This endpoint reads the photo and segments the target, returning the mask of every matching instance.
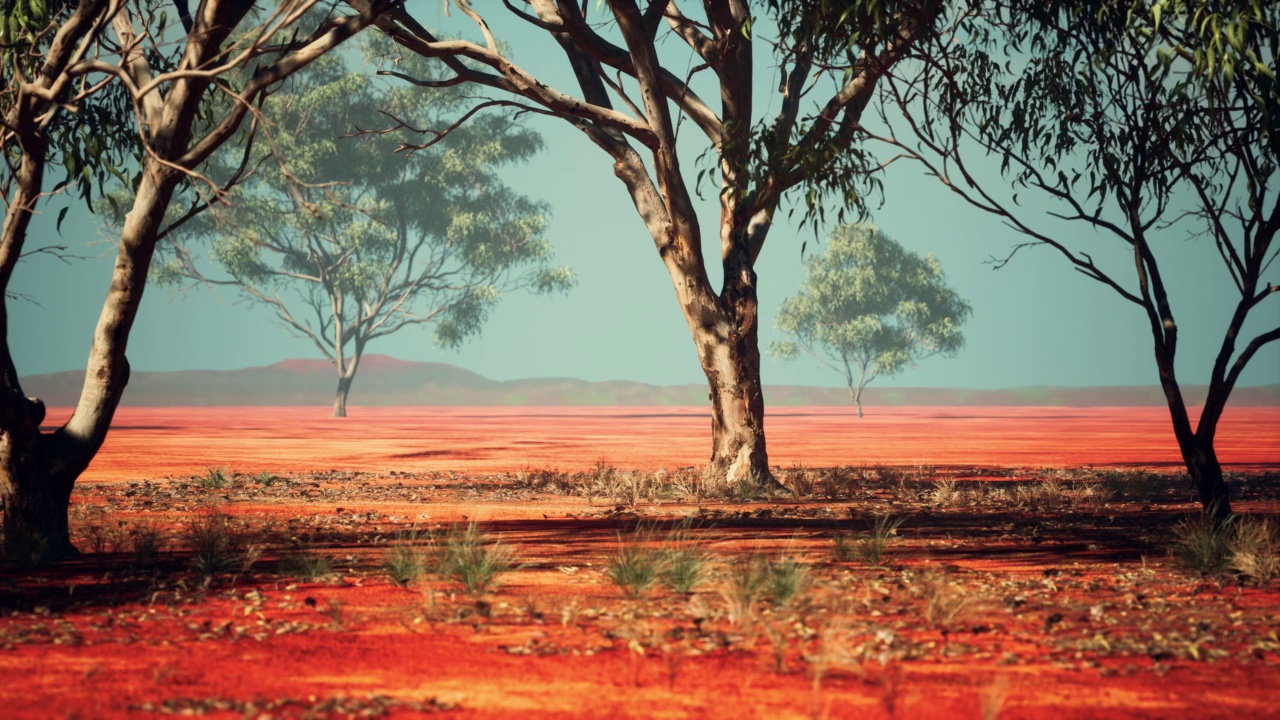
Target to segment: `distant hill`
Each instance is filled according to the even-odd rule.
[[[695,406],[708,402],[706,385],[659,386],[627,381],[590,382],[565,377],[496,381],[450,364],[406,361],[382,355],[366,355],[351,393],[352,406],[460,405],[465,406],[606,406]],[[313,406],[330,404],[337,380],[332,365],[325,360],[293,359],[267,366],[228,371],[201,370],[133,373],[123,401],[126,406]],[[872,386],[863,391],[866,406],[993,406],[1136,406],[1164,404],[1162,392],[1155,386],[1069,387],[1039,386],[991,390],[931,388],[880,388]],[[23,377],[23,389],[52,407],[74,405],[83,382],[83,372],[62,372]],[[776,406],[848,405],[850,401],[846,389],[783,385],[766,387],[767,403]],[[1280,406],[1280,384],[1237,388],[1230,399],[1233,405]],[[1203,402],[1205,386],[1183,386],[1189,405]]]

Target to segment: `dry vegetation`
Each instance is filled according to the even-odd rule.
[[[926,467],[789,468],[777,474],[791,493],[757,504],[758,489],[708,488],[694,467],[650,474],[600,465],[587,473],[534,470],[496,475],[327,473],[287,475],[210,471],[198,477],[81,486],[74,501],[72,524],[84,558],[48,574],[11,567],[0,574],[0,664],[64,651],[66,664],[110,646],[113,653],[146,652],[159,640],[199,656],[212,643],[299,643],[328,647],[345,635],[354,643],[455,642],[463,630],[489,651],[521,656],[589,659],[632,675],[635,693],[652,684],[673,692],[709,672],[745,673],[805,715],[836,717],[870,693],[889,716],[937,691],[949,697],[981,677],[978,688],[960,694],[986,717],[1034,715],[1039,699],[1007,671],[1069,672],[1150,689],[1170,673],[1240,673],[1280,680],[1280,595],[1275,588],[1280,552],[1274,517],[1259,513],[1280,498],[1280,475],[1252,473],[1232,476],[1241,517],[1223,527],[1194,514],[1187,482],[1181,475],[1138,470],[938,469]],[[154,678],[117,700],[115,710],[189,714],[218,711],[352,714],[487,707],[482,700],[405,690],[357,698],[310,691],[311,702],[254,694],[199,696]],[[934,676],[939,663],[959,663],[971,677],[957,686]]]

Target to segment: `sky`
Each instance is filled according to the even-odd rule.
[[[546,148],[528,164],[510,170],[508,184],[553,208],[549,233],[558,263],[572,266],[579,283],[567,296],[506,295],[479,337],[455,351],[434,346],[429,329],[409,329],[371,344],[366,351],[405,359],[453,363],[497,380],[551,376],[680,385],[705,381],[668,275],[607,156],[576,130],[553,118],[528,120],[544,137]],[[884,202],[873,206],[872,221],[909,249],[938,256],[951,286],[973,306],[964,349],[954,358],[931,357],[896,377],[875,381],[880,386],[991,388],[1030,386],[1152,385],[1157,382],[1150,333],[1142,309],[1073,270],[1046,246],[1027,250],[998,272],[986,260],[1006,254],[1023,237],[960,200],[916,165],[899,162],[884,176]],[[83,369],[115,255],[110,228],[74,204],[57,234],[55,202],[34,222],[29,246],[63,243],[87,258],[65,262],[44,255],[25,259],[15,274],[12,289],[30,299],[10,302],[10,342],[20,375]],[[147,290],[126,353],[135,371],[242,368],[319,355],[309,341],[290,335],[268,311],[244,304],[232,291],[195,289],[182,296],[154,287]],[[1191,240],[1175,229],[1157,240],[1181,335],[1177,370],[1183,384],[1206,384],[1236,292],[1211,243]],[[822,250],[811,232],[779,214],[758,263],[764,383],[839,386],[843,379],[805,356],[787,363],[767,356],[769,342],[785,338],[774,326],[778,306],[803,282],[802,243],[809,240],[807,254]],[[557,88],[573,90],[562,56],[538,36],[495,19],[494,32],[511,43],[516,60]],[[1101,258],[1133,287],[1132,263],[1114,240],[1077,224],[1045,224],[1058,237]],[[1240,382],[1244,385],[1280,383],[1280,343],[1274,343],[1256,356]],[[717,206],[713,195],[699,206],[713,282],[718,288]],[[1280,322],[1280,299],[1258,307],[1245,338]],[[687,175],[703,145],[689,125],[680,149]],[[676,48],[665,51],[674,68],[688,65]],[[1041,223],[1045,208],[1027,204],[1027,216]],[[988,164],[982,172],[1000,188],[998,174]],[[766,80],[756,97],[770,97]],[[435,18],[447,27],[459,18]],[[1267,279],[1280,284],[1279,267]]]

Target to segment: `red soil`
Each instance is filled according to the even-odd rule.
[[[710,446],[709,416],[704,408],[456,408],[353,408],[348,419],[329,418],[326,408],[201,408],[124,408],[118,412],[108,440],[83,479],[115,480],[191,473],[227,464],[236,470],[448,470],[494,472],[544,467],[566,470],[584,469],[603,459],[617,466],[651,469],[705,464]],[[771,462],[778,465],[928,464],[938,466],[1175,466],[1181,463],[1166,410],[1159,408],[976,407],[972,408],[872,408],[862,420],[845,408],[773,408],[766,417]],[[1217,450],[1222,463],[1239,466],[1280,466],[1280,408],[1240,407],[1228,409],[1218,431]],[[54,409],[46,424],[64,421],[70,409]]]
[[[302,583],[274,571],[281,549],[273,546],[255,571],[205,588],[171,555],[159,571],[132,573],[128,551],[106,552],[46,573],[0,572],[0,615],[0,716],[9,718],[157,716],[161,713],[240,717],[407,717],[438,709],[463,718],[1174,718],[1280,718],[1280,592],[1176,571],[1162,552],[1149,558],[1145,537],[1192,507],[1186,503],[1151,508],[1124,501],[1085,510],[933,506],[892,496],[896,483],[870,483],[860,500],[757,504],[709,503],[708,548],[723,571],[753,552],[802,552],[819,581],[799,610],[764,609],[752,639],[725,615],[714,587],[688,598],[661,591],[647,600],[623,600],[603,572],[618,532],[620,516],[581,497],[548,496],[490,478],[478,483],[443,473],[302,476],[308,470],[509,472],[529,466],[577,470],[603,460],[620,467],[676,467],[702,463],[709,444],[708,419],[701,408],[356,408],[347,420],[327,419],[323,408],[124,409],[73,500],[73,531],[83,549],[94,525],[159,523],[175,531],[208,501],[235,518],[316,537],[337,571],[327,582]],[[1166,414],[1158,408],[876,408],[862,421],[844,409],[776,408],[768,415],[771,458],[778,465],[886,464],[952,466],[1171,466],[1179,462]],[[524,566],[478,604],[440,580],[408,590],[394,587],[380,566],[390,538],[413,522],[430,525],[478,517],[516,551]],[[1280,408],[1233,408],[1223,421],[1217,448],[1225,464],[1280,467]],[[909,518],[888,569],[832,560],[831,532],[838,521],[861,533],[871,512]],[[958,593],[982,597],[969,617],[949,628],[926,620],[920,576],[941,571]],[[217,492],[180,478],[220,464],[241,472],[290,472],[266,490],[244,475]],[[636,511],[657,517],[693,515],[698,508],[670,503]],[[861,658],[823,660],[827,642]]]

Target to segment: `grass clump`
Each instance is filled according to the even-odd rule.
[[[924,574],[917,586],[917,591],[924,599],[924,619],[930,624],[948,629],[968,620],[981,605],[983,597],[948,579],[944,572],[930,571]]]
[[[733,564],[725,575],[720,587],[720,593],[726,604],[730,622],[736,625],[752,627],[756,616],[755,605],[763,595],[769,582],[768,562],[763,555],[755,554],[746,561]]]
[[[1229,558],[1229,566],[1245,578],[1259,584],[1267,584],[1280,575],[1280,528],[1270,518],[1241,518],[1236,524],[1234,536],[1228,544]]]
[[[818,473],[801,465],[798,465],[782,473],[782,483],[796,498],[806,498],[813,495],[817,484],[816,479]]]
[[[627,540],[618,534],[618,546],[609,563],[607,573],[609,579],[621,589],[625,597],[632,599],[640,598],[661,579],[668,565],[668,558],[662,548],[653,547],[652,531],[638,526]]]
[[[332,573],[332,564],[330,558],[309,545],[300,543],[295,546],[280,559],[280,570],[287,575],[308,582],[313,582],[327,576]]]
[[[229,517],[219,512],[197,514],[183,529],[182,538],[191,553],[190,564],[193,571],[204,577],[211,577],[238,572],[247,572],[262,554],[261,544],[250,542],[245,533],[234,525]]]
[[[397,533],[383,567],[396,585],[406,587],[416,581],[429,570],[431,554],[428,547],[424,549],[422,539],[417,530]],[[425,540],[430,544],[430,537]]]
[[[144,568],[149,567],[155,563],[167,542],[167,537],[164,531],[156,524],[148,521],[135,524],[128,532],[130,558],[134,566]]]
[[[490,540],[473,520],[464,527],[456,526],[441,540],[437,571],[441,576],[458,581],[471,596],[481,594],[496,586],[498,576],[515,568],[514,555],[510,548]]]
[[[764,594],[778,607],[786,607],[806,590],[809,584],[809,569],[794,556],[784,554],[774,560],[766,559],[764,565],[765,571]]]
[[[883,560],[889,545],[897,535],[898,528],[902,525],[903,519],[885,515],[877,517],[869,533],[857,538],[838,532],[834,538],[836,559],[842,561],[861,561],[873,566],[879,566]]]
[[[660,575],[662,583],[674,592],[683,594],[691,592],[705,580],[708,555],[701,545],[691,536],[689,523],[686,521],[679,524],[668,536],[663,546],[664,562]]]
[[[222,489],[228,486],[230,482],[230,475],[227,467],[211,467],[207,468],[204,474],[198,478],[198,483],[201,488],[208,489]]]
[[[1230,560],[1230,544],[1233,533],[1233,518],[1220,521],[1210,509],[1186,518],[1175,525],[1172,552],[1186,568],[1204,574],[1215,574],[1226,569]]]

